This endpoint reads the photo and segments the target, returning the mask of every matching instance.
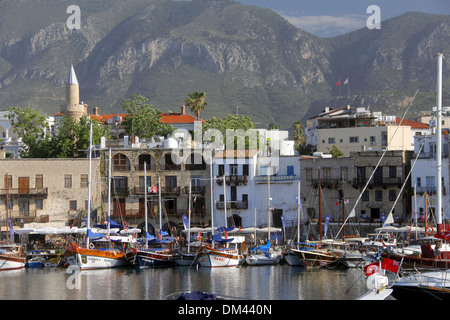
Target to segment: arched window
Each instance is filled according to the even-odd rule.
[[[114,156],[112,160],[113,161],[112,166],[114,171],[130,171],[130,163],[128,157],[123,154],[119,154],[121,153],[114,155]]]

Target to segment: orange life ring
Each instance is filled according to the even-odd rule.
[[[428,226],[425,230],[425,233],[428,234],[433,234],[434,232],[434,228],[432,226]],[[427,231],[430,229],[431,229],[431,231]]]
[[[126,221],[123,221],[122,225],[125,227],[127,227],[127,225]]]
[[[172,228],[173,233],[174,232],[176,232],[176,227],[174,225]]]

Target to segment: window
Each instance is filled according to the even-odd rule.
[[[222,164],[218,166],[218,176],[223,176],[225,174],[224,165]]]
[[[67,173],[64,177],[65,181],[64,179],[64,187],[67,188],[72,188],[72,175],[68,174]]]
[[[249,166],[248,164],[244,164],[243,167],[243,174],[244,176],[248,176],[249,174]]]
[[[370,141],[371,145],[375,145],[376,143],[376,137],[374,136],[370,136]]]
[[[287,166],[287,176],[292,176],[296,175],[294,173],[294,166]]]
[[[35,177],[35,188],[43,188],[43,175],[41,174],[36,174]]]
[[[324,181],[330,181],[331,179],[331,168],[323,168],[323,177]]]
[[[335,139],[333,136],[332,138],[328,138],[328,143],[331,144],[335,144]]]
[[[234,164],[230,165],[230,175],[236,176],[237,174],[238,176],[238,166],[237,164]]]
[[[312,179],[312,168],[305,168],[306,175],[306,179],[307,181],[311,181]]]
[[[383,195],[382,190],[376,190],[375,193],[375,201],[383,201]]]
[[[416,185],[417,187],[421,187],[421,177],[417,177],[416,180]]]
[[[367,190],[365,190],[362,195],[362,201],[369,201],[369,191]]]
[[[350,143],[358,143],[359,141],[359,137],[355,136],[357,137],[349,137]]]
[[[389,201],[395,201],[397,196],[396,195],[396,190],[389,190]]]
[[[75,200],[70,200],[69,203],[69,210],[72,211],[76,211],[77,209],[77,201]]]
[[[397,172],[396,171],[396,166],[389,166],[389,176],[390,178],[394,178],[398,177],[396,175]]]
[[[88,175],[86,174],[81,174],[80,177],[80,187],[83,188],[87,188],[88,186]]]
[[[36,202],[35,201],[36,206],[36,210],[41,209],[43,209],[43,200],[41,199],[37,199],[35,200]]]

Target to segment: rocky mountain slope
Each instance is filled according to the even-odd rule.
[[[410,13],[382,22],[381,30],[362,29],[339,37],[323,39],[298,29],[270,10],[241,4],[228,0],[201,0],[183,1],[161,0],[142,0],[78,1],[81,12],[81,29],[69,30],[66,26],[68,1],[46,0],[8,0],[0,3],[0,108],[12,105],[30,105],[48,114],[57,113],[64,100],[64,85],[70,64],[74,64],[80,84],[80,98],[91,106],[99,106],[102,113],[121,112],[120,100],[136,92],[148,97],[153,105],[163,111],[178,111],[186,96],[193,91],[205,91],[208,105],[201,117],[208,118],[237,112],[248,115],[260,126],[275,123],[289,129],[295,120],[307,118],[326,106],[337,107],[347,103],[355,105],[363,101],[367,104],[371,97],[377,96],[376,103],[369,103],[373,109],[399,112],[419,87],[420,91],[413,104],[412,112],[430,107],[434,102],[435,72],[435,55],[438,50],[450,54],[450,17],[417,13]],[[335,83],[341,78],[341,98]],[[443,88],[449,89],[450,81],[445,80]],[[444,78],[450,67],[444,63]],[[342,83],[348,76],[349,88]],[[444,94],[444,102],[449,102],[448,95]]]

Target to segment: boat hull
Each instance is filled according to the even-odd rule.
[[[197,255],[193,253],[192,254],[184,253],[180,253],[174,256],[174,261],[175,265],[180,266],[193,266],[198,265],[198,262]]]
[[[300,259],[302,259],[307,267],[323,267],[337,259],[336,255],[330,254],[323,252],[315,250],[307,250],[295,249],[291,250],[293,251],[298,255]]]
[[[171,267],[174,263],[172,254],[164,250],[165,251],[158,252],[157,250],[147,249],[136,249],[134,248],[127,251],[126,258],[129,263],[140,268]]]
[[[279,263],[281,259],[281,255],[275,255],[275,254],[267,256],[264,254],[257,254],[255,255],[247,256],[245,260],[247,264],[251,266],[262,265],[274,265]]]
[[[207,246],[202,247],[202,252],[199,256],[198,260],[201,267],[217,268],[226,267],[236,267],[242,264],[245,260],[245,256],[238,253],[236,249],[227,250],[225,249],[218,249]]]
[[[102,269],[124,267],[129,265],[125,257],[125,252],[118,250],[105,250],[91,249],[83,248],[73,243],[71,243],[68,248],[68,252],[67,261],[70,266],[76,266],[83,270]]]
[[[306,263],[302,257],[292,252],[287,252],[283,254],[283,256],[287,263],[291,266],[300,266],[305,267],[306,265]]]
[[[26,261],[25,257],[15,257],[7,255],[0,255],[0,271],[4,271],[15,270],[24,269],[25,267]]]

